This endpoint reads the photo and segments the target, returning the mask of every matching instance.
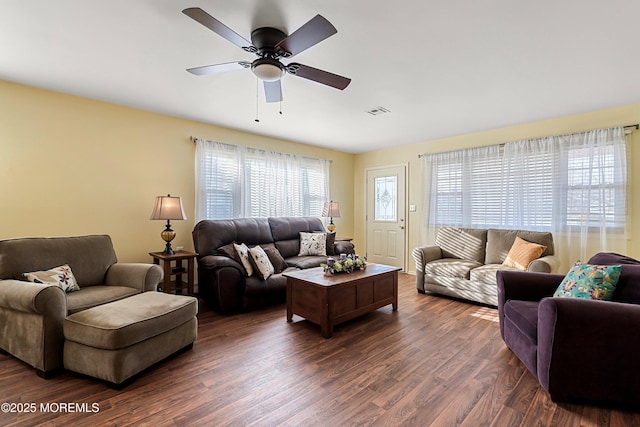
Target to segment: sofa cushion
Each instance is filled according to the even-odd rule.
[[[199,254],[199,258],[209,255],[218,255],[218,249],[230,243],[237,242],[244,243],[249,246],[253,246],[257,244],[272,243],[274,242],[267,218],[237,218],[239,219],[221,220],[202,220],[196,224],[192,233],[195,251]]]
[[[316,233],[300,232],[300,248],[298,256],[314,255],[312,256],[326,256],[326,233]]]
[[[589,259],[588,264],[605,265],[627,264],[636,265],[640,265],[640,261],[625,255],[609,252],[600,252],[595,255]]]
[[[497,282],[496,275],[497,271],[502,270],[517,270],[513,267],[507,267],[501,264],[486,264],[473,269],[470,272],[470,280],[482,283],[491,284],[495,285]]]
[[[110,236],[106,235],[90,235],[86,236],[10,239],[0,241],[0,279],[22,279],[25,272],[40,271],[48,270],[65,264],[69,265],[80,287],[104,284],[106,272],[112,264],[118,262]]]
[[[611,300],[621,273],[621,265],[597,265],[587,264],[577,261],[574,264],[554,293],[553,297],[574,298],[600,300]]]
[[[51,283],[56,285],[63,289],[67,293],[80,290],[76,280],[69,266],[67,264],[45,271],[41,271],[26,273],[24,273],[24,276],[28,281],[36,283]]]
[[[638,279],[640,276],[640,261],[625,255],[614,253],[601,252],[589,259],[588,264],[607,265],[621,264],[621,273],[612,299],[615,301],[640,304],[640,282]]]
[[[249,249],[249,254],[251,258],[252,264],[254,265],[257,272],[260,277],[265,280],[269,277],[274,273],[274,268],[269,258],[264,250],[261,246],[257,245]]]
[[[482,265],[480,262],[465,259],[449,258],[444,258],[442,259],[433,261],[425,264],[424,269],[425,274],[437,275],[447,277],[469,279],[471,270]]]
[[[80,291],[67,294],[67,313],[71,314],[107,303],[119,300],[142,292],[140,289],[122,286],[109,286],[95,285],[97,286],[83,287]]]
[[[514,243],[517,236],[529,242],[535,243],[546,246],[545,250],[540,256],[554,255],[553,236],[551,232],[544,232],[516,230],[489,229],[487,232],[487,243],[485,264],[499,264],[503,263]]]
[[[305,269],[310,268],[319,267],[321,263],[326,263],[328,257],[318,256],[295,256],[284,259],[290,267],[295,267],[301,269]]]
[[[315,231],[322,232],[326,231],[320,218],[312,217],[271,217],[267,219],[271,230],[273,240],[283,257],[286,258],[298,255],[300,248],[300,232],[311,232]]]
[[[255,275],[245,279],[245,287],[244,294],[253,298],[258,296],[276,293],[281,293],[283,296],[286,295],[286,278],[281,274],[272,274],[267,280],[263,280]]]
[[[519,270],[526,271],[530,263],[536,259],[538,259],[542,253],[546,250],[546,246],[526,241],[520,237],[516,237],[514,242],[505,259],[503,265],[507,267],[513,267]]]
[[[71,315],[64,320],[64,333],[65,339],[91,347],[112,350],[124,348],[161,334],[187,322],[195,317],[197,313],[197,299],[192,297],[171,295],[159,292],[148,292],[127,298],[109,304],[105,304]]]
[[[487,231],[479,229],[444,227],[439,229],[436,237],[435,244],[441,248],[443,253],[443,258],[456,258],[476,261],[483,264],[485,257],[485,250],[487,238]]]

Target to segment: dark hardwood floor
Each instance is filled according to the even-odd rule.
[[[199,317],[199,335],[193,349],[163,362],[143,373],[123,391],[116,391],[95,380],[65,372],[48,380],[38,378],[32,368],[7,355],[0,355],[0,402],[14,403],[13,409],[31,409],[28,404],[35,403],[35,413],[0,412],[0,426],[62,425],[87,426],[113,425],[186,426],[316,426],[386,425],[391,426],[485,426],[640,426],[640,412],[575,404],[555,404],[521,363],[505,346],[500,338],[496,310],[435,296],[417,294],[413,276],[401,273],[399,311],[393,313],[390,306],[336,327],[332,339],[321,338],[319,327],[294,316],[294,323],[286,323],[284,305],[244,314],[221,316],[201,306]],[[65,409],[63,403],[73,404]]]

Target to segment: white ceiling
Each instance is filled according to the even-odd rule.
[[[0,0],[0,79],[7,80],[246,131],[355,153],[424,141],[640,102],[640,57],[637,53],[639,0],[384,0],[213,0],[203,1],[149,0]],[[290,34],[319,12],[337,28],[337,34],[283,63],[298,62],[351,78],[351,85],[342,91],[289,75],[283,77],[283,115],[278,114],[279,104],[266,104],[261,87],[258,93],[256,79],[248,69],[210,76],[192,76],[185,68],[256,58],[181,13],[186,7],[200,7],[249,40],[252,28],[272,25]],[[365,111],[382,105],[391,112],[375,117]],[[255,122],[257,94],[260,123]]]

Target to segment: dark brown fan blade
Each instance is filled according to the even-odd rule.
[[[281,41],[275,46],[275,50],[280,53],[283,57],[288,57],[293,56],[324,40],[337,32],[336,28],[327,20],[320,15],[316,15],[315,17]],[[287,52],[287,54],[282,53],[282,51]]]
[[[264,81],[264,86],[266,101],[269,102],[278,102],[282,101],[281,81],[277,80],[272,82]]]
[[[314,81],[342,90],[346,88],[350,83],[351,79],[344,77],[325,71],[297,63],[291,63],[285,67],[288,72],[293,75]]]
[[[187,69],[187,71],[195,75],[208,75],[222,72],[239,70],[246,69],[251,67],[251,63],[242,61],[238,62],[235,62],[218,64],[198,67]]]
[[[247,48],[252,46],[251,42],[250,42],[222,23],[201,9],[196,7],[184,9],[182,12],[186,15],[190,17],[229,41],[241,48]]]

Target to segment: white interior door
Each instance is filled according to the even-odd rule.
[[[406,190],[406,165],[368,170],[366,174],[367,189],[366,216],[367,242],[366,241],[367,261],[405,268],[406,225],[405,220],[406,208],[405,204]]]

